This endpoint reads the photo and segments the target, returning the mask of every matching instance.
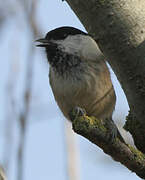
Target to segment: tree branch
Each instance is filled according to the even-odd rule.
[[[118,161],[122,164],[124,165],[133,172],[134,172],[140,177],[145,179],[145,155],[133,147],[129,145],[127,145],[123,143],[117,138],[111,143],[109,143],[108,136],[108,131],[105,126],[105,122],[104,124],[103,120],[99,120],[94,117],[89,117],[85,115],[78,117],[73,121],[73,128],[75,132],[83,136],[89,140],[93,143],[100,147],[105,153],[111,156],[114,160]]]
[[[70,6],[74,11],[83,24],[87,30],[95,39],[106,58],[113,69],[117,77],[120,82],[125,93],[129,104],[130,109],[130,113],[129,117],[131,120],[127,122],[127,129],[133,136],[136,145],[141,151],[145,153],[145,110],[144,106],[145,100],[145,59],[144,61],[145,53],[145,2],[138,0],[98,0],[97,1],[91,0],[66,0]],[[137,129],[134,122],[137,122],[139,125]]]
[[[0,180],[6,180],[6,177],[3,169],[0,165]]]

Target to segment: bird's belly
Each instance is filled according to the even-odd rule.
[[[97,102],[100,100],[90,94],[82,94],[82,97],[78,96],[70,95],[68,97],[65,93],[61,98],[59,97],[55,97],[56,101],[57,101],[58,105],[66,118],[69,119],[69,112],[75,107],[79,107],[85,109],[87,115],[91,116],[95,116],[96,118],[100,118],[102,119],[111,117],[114,109],[115,103],[115,99],[114,94],[111,98],[110,96],[106,97],[106,99],[101,101],[102,102]],[[112,101],[109,100],[112,99]]]
[[[60,85],[59,83],[59,87],[56,87],[52,86],[52,89],[54,94],[55,100],[56,100],[59,107],[63,113],[66,118],[69,119],[69,113],[73,108],[77,106],[86,110],[87,114],[90,116],[94,116],[98,118],[102,118],[111,117],[114,109],[115,103],[115,97],[114,90],[110,93],[103,99],[100,102],[100,100],[104,94],[105,93],[101,90],[100,92],[100,88],[97,88],[98,84],[94,82],[91,83],[93,84],[89,84],[81,82],[81,84],[78,83],[69,85],[63,84],[63,81]]]

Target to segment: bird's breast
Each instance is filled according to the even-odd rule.
[[[92,69],[93,70],[89,70],[82,72],[78,72],[72,75],[73,74],[71,74],[64,78],[64,77],[60,76],[53,71],[53,69],[50,69],[50,84],[56,101],[61,110],[66,118],[69,119],[69,113],[74,107],[78,106],[85,109],[88,114],[89,115],[93,115],[97,117],[104,117],[102,113],[105,108],[106,113],[105,116],[107,116],[112,115],[112,114],[114,107],[115,102],[115,98],[114,89],[105,99],[98,103],[99,99],[101,99],[104,95],[112,86],[110,79],[107,80],[107,84],[105,79],[103,83],[103,78],[101,74],[99,75],[97,71]]]

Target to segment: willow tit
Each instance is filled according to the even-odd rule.
[[[103,55],[99,49],[95,41],[91,36],[84,32],[80,30],[73,27],[60,27],[48,32],[44,39],[36,40],[41,43],[36,46],[45,47],[48,61],[50,65],[49,77],[50,83],[56,102],[66,118],[70,120],[69,112],[75,107],[79,107],[85,109],[88,116],[94,116],[99,119],[112,119],[112,114],[115,107],[116,97],[113,86],[111,81],[110,74]]]

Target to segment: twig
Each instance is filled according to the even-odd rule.
[[[8,78],[6,86],[6,90],[5,99],[6,105],[5,103],[6,109],[5,116],[6,116],[4,121],[5,139],[4,143],[3,162],[7,174],[9,170],[10,159],[12,154],[13,141],[14,125],[17,114],[16,109],[16,101],[14,97],[14,94],[17,83],[18,73],[19,65],[18,61],[19,57],[19,47],[17,47],[17,43],[15,43],[16,38],[11,41],[11,45],[10,60],[11,62],[9,71]],[[14,47],[13,44],[16,44]]]
[[[119,162],[124,165],[133,172],[134,172],[140,177],[144,179],[145,179],[145,156],[143,153],[131,146],[121,142],[117,137],[114,141],[115,142],[110,143],[107,137],[108,132],[105,126],[104,127],[104,122],[101,120],[99,120],[94,117],[89,117],[85,115],[75,119],[73,122],[73,128],[75,132],[85,137],[93,143],[100,147],[105,153],[109,155],[115,160]]]
[[[35,17],[35,11],[36,5],[38,1],[36,1],[32,0],[31,5],[30,12],[28,7],[27,6],[29,3],[29,1],[23,1],[25,0],[21,1],[24,8],[24,9],[26,20],[28,24],[28,28],[30,29],[30,33],[32,33],[32,40],[28,46],[28,53],[26,69],[26,79],[25,83],[24,100],[24,106],[23,110],[20,115],[19,120],[20,118],[20,141],[18,149],[18,166],[17,164],[18,170],[17,179],[20,180],[24,179],[23,178],[23,172],[24,158],[24,154],[26,139],[26,131],[28,124],[28,120],[30,100],[31,100],[32,82],[33,75],[34,57],[33,58],[34,51],[34,47],[32,44],[33,41],[34,43],[34,39],[38,32],[38,28]]]
[[[0,165],[0,180],[7,180],[3,169]]]

